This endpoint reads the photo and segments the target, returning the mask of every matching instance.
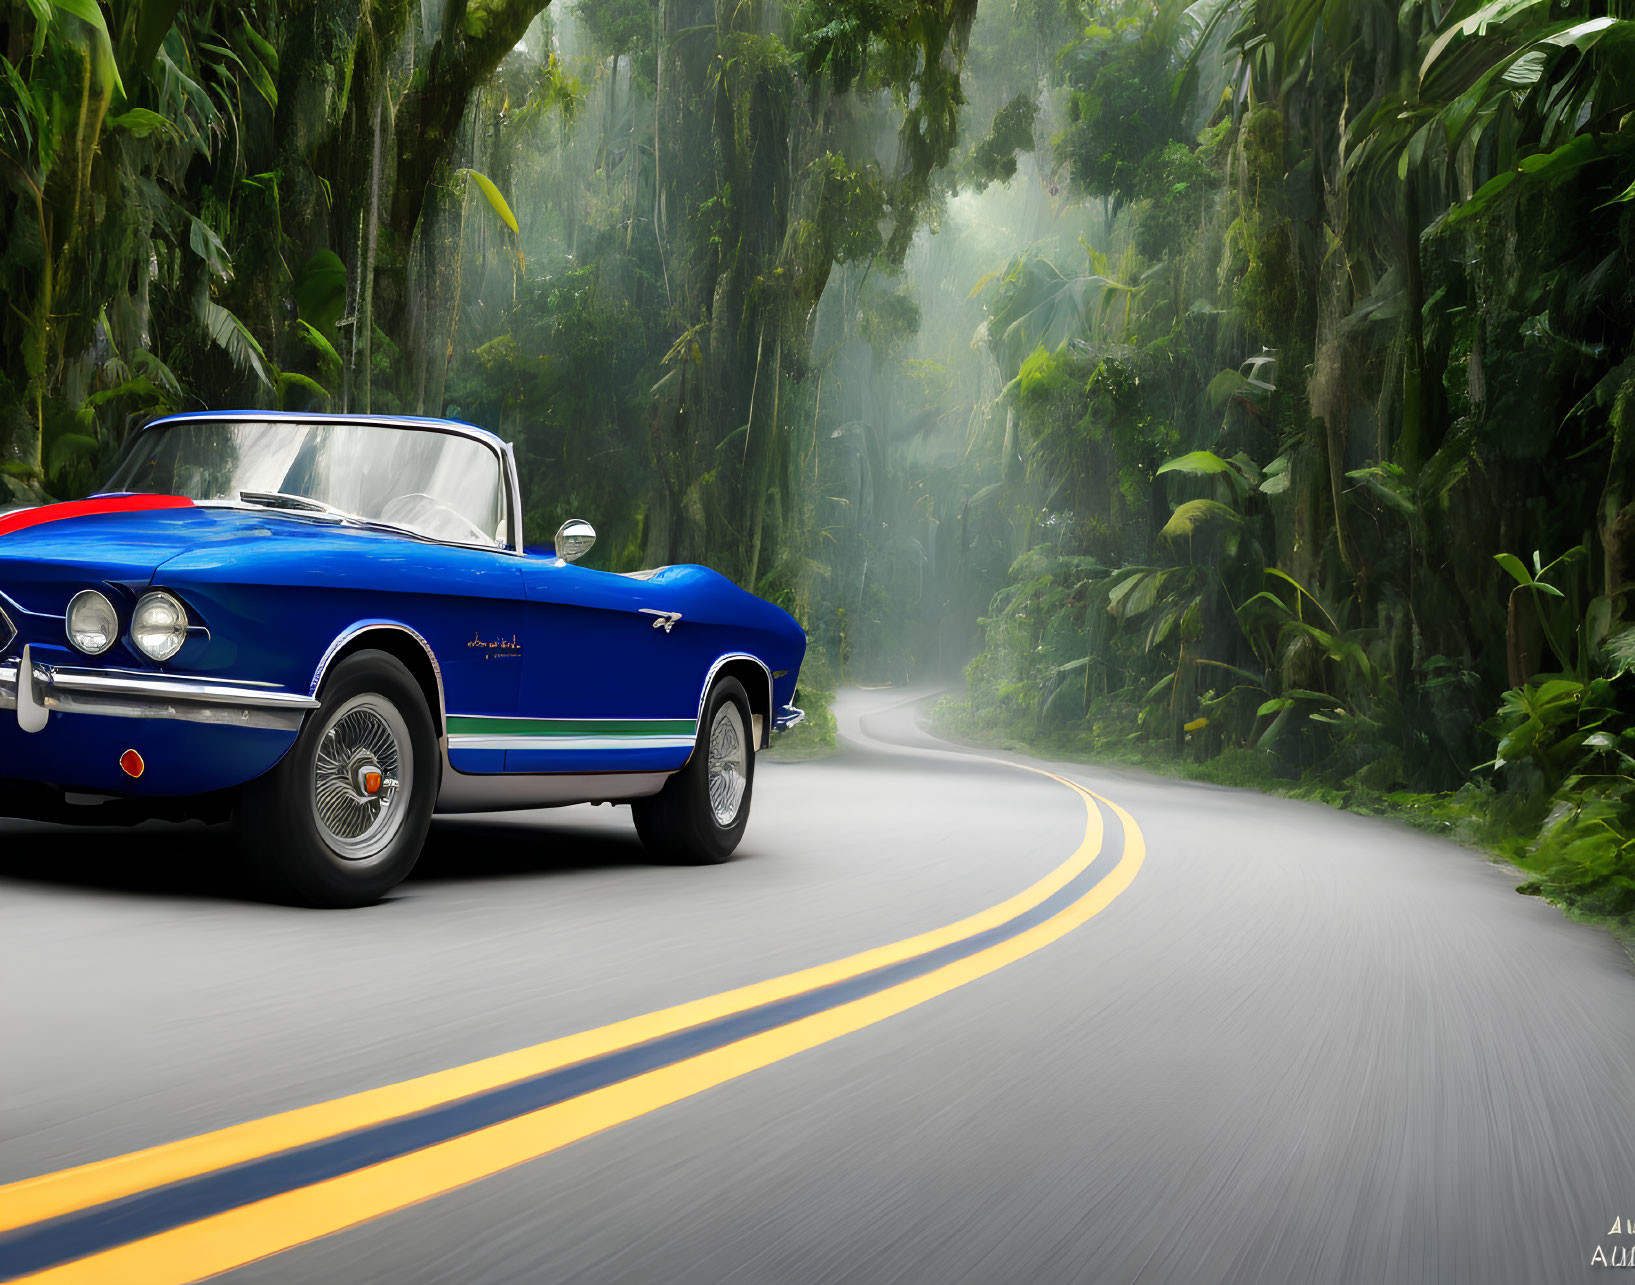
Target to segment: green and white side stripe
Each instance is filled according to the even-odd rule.
[[[694,747],[698,728],[695,720],[579,720],[457,716],[448,717],[448,740],[450,749],[487,750],[553,750],[572,751]]]

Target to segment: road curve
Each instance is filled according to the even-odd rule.
[[[1146,859],[1083,923],[942,993],[464,1187],[239,1268],[230,1281],[1572,1281],[1597,1278],[1593,1256],[1629,1259],[1635,1236],[1608,1230],[1635,1210],[1635,975],[1613,941],[1513,892],[1513,873],[1398,826],[1250,794],[1075,766],[1052,766],[1133,816]],[[821,764],[763,764],[742,859],[724,867],[676,870],[646,864],[622,810],[586,808],[439,823],[420,872],[382,907],[331,915],[260,905],[244,895],[217,832],[192,826],[81,833],[8,823],[0,836],[0,1185],[502,1055],[851,956],[965,919],[1046,880],[1088,842],[1086,801],[1069,785],[937,742],[917,725],[911,692],[846,693],[843,753]],[[1107,879],[1126,851],[1116,811],[1090,805],[1106,831],[1085,879]]]

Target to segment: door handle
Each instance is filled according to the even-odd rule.
[[[663,628],[667,635],[682,618],[682,613],[648,608],[640,608],[638,612],[655,617],[652,623],[653,628]]]

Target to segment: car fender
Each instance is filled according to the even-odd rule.
[[[738,651],[723,654],[714,661],[705,677],[699,694],[697,719],[698,731],[693,754],[704,739],[703,717],[710,690],[721,670],[732,662],[749,662],[761,670],[765,683],[766,715],[752,714],[755,719],[762,720],[762,725],[756,729],[753,737],[757,749],[765,748],[769,742],[772,716],[775,711],[772,674],[769,666],[757,656],[746,652]],[[752,702],[756,694],[751,692]]]
[[[401,621],[388,619],[365,619],[354,623],[341,632],[329,645],[318,662],[311,681],[309,694],[316,698],[329,671],[338,656],[356,641],[372,633],[392,634],[406,636],[419,646],[429,664],[434,679],[436,699],[431,712],[436,721],[439,737],[443,737],[446,727],[447,709],[442,667],[430,643],[419,631]]]

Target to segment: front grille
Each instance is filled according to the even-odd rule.
[[[15,639],[17,635],[16,630],[3,608],[0,608],[0,655],[2,655]]]

